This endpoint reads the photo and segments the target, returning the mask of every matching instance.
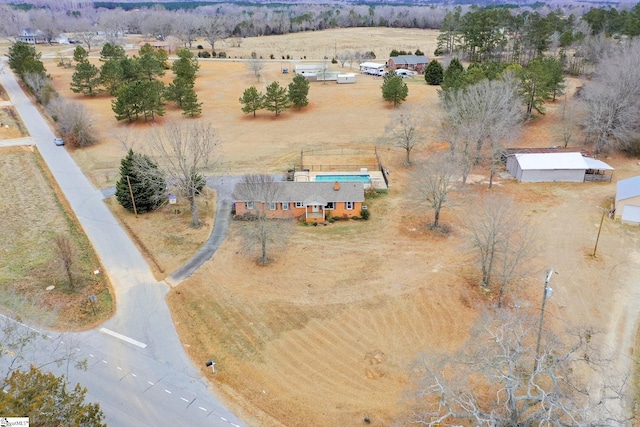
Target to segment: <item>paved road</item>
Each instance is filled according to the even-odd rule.
[[[91,185],[65,149],[53,144],[54,135],[38,111],[20,89],[13,75],[8,71],[0,75],[0,80],[25,124],[39,151],[65,195],[102,262],[114,288],[118,311],[112,318],[96,330],[70,335],[66,341],[72,340],[77,353],[86,356],[90,363],[88,371],[69,370],[69,376],[72,381],[79,381],[88,388],[87,399],[99,401],[105,412],[109,424],[116,426],[165,425],[216,426],[243,425],[208,391],[206,381],[193,366],[185,353],[176,333],[165,300],[168,289],[166,285],[156,282],[145,260],[103,202],[103,194]]]

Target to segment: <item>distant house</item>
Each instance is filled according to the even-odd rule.
[[[521,182],[577,182],[610,180],[612,175],[605,172],[614,170],[611,166],[599,160],[583,156],[581,153],[575,152],[570,153],[564,152],[556,153],[519,153],[508,155],[506,160],[507,170]]]
[[[27,28],[21,31],[17,38],[18,41],[30,44],[36,44],[49,43],[43,32],[39,30],[35,30]]]
[[[254,184],[241,183],[237,184],[233,192],[235,212],[238,217],[255,215],[258,210],[267,212],[267,217],[275,219],[297,219],[303,221],[321,223],[331,216],[344,218],[359,217],[363,206],[364,198],[364,187],[362,182],[297,182],[287,181],[270,183],[269,185],[276,185],[280,187],[277,191],[279,200],[270,201],[252,200],[250,195],[259,193],[259,191],[253,191],[246,186]]]
[[[640,176],[630,178],[618,181],[616,188],[615,211],[615,219],[627,223],[638,225],[640,225]]]
[[[423,55],[398,55],[400,56],[391,57],[387,62],[388,67],[390,70],[403,69],[414,71],[422,73],[426,67],[429,61],[427,57]]]

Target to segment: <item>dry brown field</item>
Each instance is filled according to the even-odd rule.
[[[217,361],[215,374],[203,367],[202,372],[230,406],[252,426],[336,426],[359,425],[367,414],[375,426],[389,426],[403,410],[403,394],[409,384],[412,364],[422,353],[453,352],[462,347],[478,314],[494,305],[496,296],[479,291],[477,267],[459,218],[467,200],[490,192],[510,195],[535,229],[540,250],[523,266],[531,273],[509,292],[508,303],[536,313],[547,268],[555,268],[553,297],[547,304],[546,326],[558,332],[575,325],[592,326],[602,332],[599,342],[613,353],[614,367],[629,368],[640,297],[632,286],[640,273],[638,229],[605,219],[596,259],[591,258],[601,212],[596,206],[609,206],[615,194],[615,180],[639,174],[638,160],[615,154],[603,159],[616,168],[614,183],[556,184],[523,184],[500,178],[492,191],[486,187],[486,167],[476,168],[474,183],[454,193],[452,207],[444,210],[443,221],[452,229],[448,235],[430,233],[426,227],[431,215],[409,198],[410,174],[402,165],[403,153],[384,145],[384,131],[393,109],[381,100],[379,79],[358,75],[356,85],[312,83],[309,96],[310,105],[300,111],[289,110],[278,117],[261,110],[256,118],[242,114],[238,99],[251,84],[263,89],[272,80],[287,85],[293,76],[281,74],[281,61],[269,62],[259,83],[240,61],[202,61],[195,89],[204,105],[201,120],[213,123],[223,145],[224,165],[217,173],[282,172],[296,163],[303,147],[364,148],[378,146],[383,162],[392,171],[389,194],[367,201],[372,215],[370,221],[344,221],[325,227],[296,227],[286,247],[274,253],[274,262],[263,268],[244,250],[240,234],[241,223],[232,223],[230,234],[216,255],[192,277],[172,290],[168,299],[183,344],[197,366],[212,358]],[[392,48],[433,50],[436,33],[411,30],[351,29],[245,39],[237,54],[224,47],[230,56],[291,54],[295,57],[322,58],[336,44],[348,40],[352,49],[375,50],[378,58],[384,58]],[[68,92],[71,70],[56,68],[51,60],[46,64],[61,95],[84,102],[95,114],[100,143],[94,147],[73,152],[74,157],[98,187],[113,185],[123,151],[118,135],[124,131],[137,138],[136,147],[145,151],[145,133],[154,125],[115,123],[107,95],[89,99]],[[410,90],[407,104],[428,110],[430,135],[414,155],[418,159],[439,145],[437,131],[439,106],[436,90],[418,78],[406,80]],[[549,104],[547,114],[530,122],[514,145],[543,147],[561,144],[559,104]],[[172,106],[156,125],[172,119],[184,120]],[[583,137],[576,131],[571,145],[580,145]],[[570,93],[580,83],[569,79]]]
[[[2,227],[0,275],[0,305],[11,313],[25,319],[46,322],[48,327],[62,330],[85,329],[101,323],[112,314],[114,308],[113,299],[107,279],[104,275],[93,275],[94,269],[101,269],[101,265],[86,237],[82,232],[64,198],[55,186],[42,160],[32,147],[0,147],[0,182],[6,202],[0,206],[0,215]],[[74,252],[74,265],[72,269],[76,285],[72,289],[55,253],[53,240],[57,232],[69,236]],[[87,297],[96,294],[95,312]],[[23,307],[24,299],[28,302],[28,307]]]

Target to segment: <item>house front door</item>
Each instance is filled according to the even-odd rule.
[[[317,205],[312,205],[312,213],[319,213],[319,206]]]

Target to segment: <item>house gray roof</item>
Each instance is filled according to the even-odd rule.
[[[364,202],[364,185],[360,182],[340,182],[338,190],[334,190],[334,182],[297,182],[287,181],[285,182],[275,182],[271,184],[281,187],[272,193],[278,194],[277,199],[272,202],[303,202],[306,204],[334,202]],[[259,192],[246,189],[247,183],[240,183],[235,186],[233,198],[237,201],[250,202],[258,202],[261,200],[248,200],[246,195],[259,194]]]
[[[395,57],[391,57],[395,64],[409,65],[426,64],[429,62],[427,57],[423,55],[400,55]]]
[[[628,179],[621,180],[617,182],[616,201],[622,200],[638,196],[640,195],[640,176],[636,176]]]

